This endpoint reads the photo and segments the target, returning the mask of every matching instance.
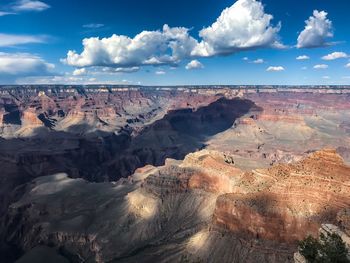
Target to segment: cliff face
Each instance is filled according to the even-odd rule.
[[[6,220],[7,238],[8,243],[16,244],[27,251],[39,244],[45,245],[63,246],[69,255],[78,255],[82,258],[103,262],[111,260],[119,260],[123,262],[135,262],[135,260],[201,260],[205,262],[230,262],[234,259],[247,262],[291,262],[296,248],[296,241],[303,238],[309,234],[316,235],[321,224],[326,222],[346,226],[346,223],[340,224],[339,217],[346,218],[345,208],[349,207],[350,199],[350,167],[345,165],[341,157],[333,150],[326,150],[314,153],[302,161],[292,164],[280,164],[270,168],[245,172],[235,167],[229,155],[217,152],[204,150],[187,155],[183,161],[167,160],[164,166],[158,167],[148,166],[137,170],[133,176],[113,184],[107,183],[93,184],[80,179],[69,179],[65,174],[39,178],[27,185],[25,193],[19,201],[11,206]]]

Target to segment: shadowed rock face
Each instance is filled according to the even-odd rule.
[[[204,147],[206,139],[231,127],[237,118],[242,116],[252,110],[260,110],[249,100],[236,99],[230,100],[222,98],[205,107],[202,107],[195,111],[190,109],[179,110],[175,110],[168,113],[163,118],[144,128],[141,133],[131,140],[130,143],[124,151],[118,152],[116,159],[110,162],[108,168],[108,174],[113,174],[112,180],[134,172],[136,168],[141,167],[147,164],[160,165],[164,163],[165,158],[183,159],[186,154],[195,151]]]
[[[19,110],[16,104],[5,104],[4,107],[4,109],[7,113],[3,115],[3,117],[2,121],[4,124],[13,125],[21,125],[20,111]]]
[[[179,110],[172,110],[161,119],[156,121],[152,124],[145,126],[139,133],[132,135],[132,130],[124,130],[119,134],[104,133],[100,136],[82,137],[66,132],[50,132],[44,136],[38,135],[28,139],[10,139],[1,141],[0,143],[5,151],[2,153],[6,159],[6,149],[11,159],[10,153],[15,155],[14,165],[25,172],[22,177],[35,177],[57,172],[66,172],[73,177],[82,177],[92,181],[117,180],[132,174],[136,168],[141,167],[147,164],[162,165],[166,157],[181,159],[187,154],[203,147],[208,137],[221,132],[232,126],[236,119],[242,116],[255,106],[251,101],[238,99],[229,100],[223,98],[196,110],[189,109]],[[42,115],[38,116],[48,127],[52,128],[54,123]],[[71,127],[72,131],[80,127]],[[16,146],[23,149],[15,150]],[[39,132],[44,128],[38,128]]]

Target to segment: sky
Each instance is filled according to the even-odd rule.
[[[348,14],[350,7],[350,1],[346,0],[236,0],[176,0],[41,0],[0,0],[0,84],[120,84],[143,85],[319,85],[350,84],[350,18]]]

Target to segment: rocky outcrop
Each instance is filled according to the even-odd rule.
[[[337,214],[340,210],[350,206],[350,167],[346,166],[340,156],[333,150],[325,150],[313,154],[299,163],[287,165],[280,164],[268,169],[259,169],[245,175],[248,179],[242,178],[243,182],[249,181],[249,186],[234,193],[229,193],[218,198],[214,218],[214,224],[220,227],[239,234],[248,239],[252,238],[273,240],[292,244],[308,235],[317,235],[322,222],[337,223]]]
[[[11,206],[5,222],[7,242],[28,251],[40,244],[63,248],[69,254],[85,260],[91,260],[99,262],[113,261],[132,262],[143,260],[178,261],[182,260],[212,262],[292,262],[297,240],[302,239],[309,234],[317,236],[319,227],[324,223],[333,223],[346,228],[348,213],[343,209],[348,207],[350,202],[348,178],[350,174],[350,168],[344,164],[342,158],[333,150],[326,150],[313,153],[308,158],[293,164],[279,164],[270,168],[245,172],[235,167],[230,155],[213,151],[203,150],[189,155],[182,161],[168,159],[162,167],[147,166],[136,170],[135,174],[127,179],[122,179],[115,183],[89,183],[81,179],[71,179],[63,174],[38,178],[28,185],[22,198]]]
[[[158,196],[163,196],[172,193],[184,193],[192,190],[197,189],[216,194],[232,192],[234,187],[234,183],[239,179],[243,172],[232,165],[229,160],[229,156],[217,152],[202,150],[202,151],[190,154],[181,162],[171,160],[167,160],[166,164],[157,170],[157,172],[148,176],[143,185],[146,190]]]

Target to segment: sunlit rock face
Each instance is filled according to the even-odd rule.
[[[322,222],[337,223],[337,212],[350,206],[350,167],[345,165],[341,157],[333,150],[325,150],[313,154],[298,163],[288,165],[280,164],[268,169],[258,169],[245,176],[249,177],[259,177],[259,180],[254,179],[249,182],[251,190],[247,193],[237,192],[224,195],[219,197],[214,215],[214,224],[230,231],[239,233],[246,238],[268,239],[283,242],[292,243],[302,239],[308,234],[316,236]]]

